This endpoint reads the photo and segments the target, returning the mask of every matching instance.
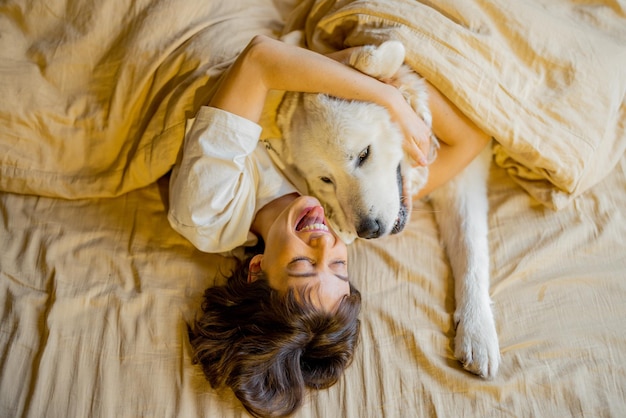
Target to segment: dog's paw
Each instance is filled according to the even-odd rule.
[[[400,41],[387,41],[378,46],[368,45],[357,49],[350,57],[349,64],[360,71],[373,77],[380,79],[387,79],[395,75],[403,63],[405,56],[405,48]]]
[[[493,378],[497,373],[500,362],[500,355],[498,338],[495,323],[491,309],[487,302],[486,306],[476,306],[468,307],[463,310],[457,309],[454,316],[456,326],[455,349],[455,357],[462,363],[464,368],[470,372],[485,378]]]
[[[285,43],[292,45],[303,47],[305,46],[305,35],[303,30],[295,30],[288,33],[282,36],[281,36],[280,40]]]

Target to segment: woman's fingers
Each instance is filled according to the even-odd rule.
[[[428,157],[430,149],[430,131],[423,120],[412,111],[412,114],[410,118],[403,120],[407,123],[412,123],[412,126],[406,126],[404,130],[405,139],[404,144],[404,150],[416,165],[420,165],[424,166],[428,165]]]
[[[403,146],[404,150],[412,160],[414,162],[414,166],[419,165],[425,166],[428,165],[428,157],[430,149],[430,129],[423,120],[401,94],[399,96],[401,101],[398,105],[395,115],[392,114],[392,118],[399,124],[404,137],[404,141]]]

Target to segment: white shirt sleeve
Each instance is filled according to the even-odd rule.
[[[273,165],[267,152],[259,142],[261,126],[249,120],[216,108],[202,107],[195,118],[188,123],[181,161],[174,167],[170,180],[170,204],[168,219],[172,227],[202,251],[214,253],[228,252],[242,245],[253,245],[257,238],[248,231],[256,214],[262,206],[278,197],[296,191],[293,187]]]

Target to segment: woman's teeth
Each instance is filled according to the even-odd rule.
[[[301,218],[295,228],[297,232],[298,231],[328,231],[328,228],[325,223],[324,212],[323,208],[320,205],[315,207],[309,208],[304,211]]]
[[[313,230],[318,230],[329,231],[328,227],[325,224],[321,223],[313,223],[315,224],[308,225],[299,230],[301,231],[299,232],[305,232]]]

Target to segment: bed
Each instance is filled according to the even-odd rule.
[[[200,252],[170,228],[167,220],[168,174],[179,153],[185,122],[211,95],[220,76],[255,33],[276,36],[293,29],[304,30],[309,47],[320,52],[393,38],[405,42],[408,62],[496,140],[489,181],[491,273],[491,292],[502,354],[501,370],[493,380],[483,380],[464,371],[453,355],[453,280],[429,202],[416,201],[410,223],[402,234],[371,241],[357,240],[350,248],[352,282],[363,292],[362,333],[354,362],[335,387],[310,394],[297,417],[626,417],[626,16],[624,1],[533,0],[528,2],[482,1],[219,0],[200,3],[180,0],[6,1],[0,7],[0,417],[234,417],[247,415],[229,390],[211,390],[197,365],[192,364],[186,326],[197,314],[204,289],[222,281],[234,259]]]

